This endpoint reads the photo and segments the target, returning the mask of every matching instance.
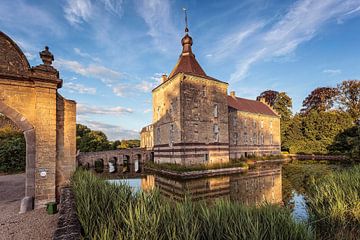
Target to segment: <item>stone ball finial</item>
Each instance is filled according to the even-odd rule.
[[[45,50],[44,50],[39,53],[44,65],[51,66],[53,61],[54,61],[54,57],[53,54],[49,51],[49,47],[47,46],[45,46]]]

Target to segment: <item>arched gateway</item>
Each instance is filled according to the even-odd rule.
[[[21,203],[20,212],[25,212],[34,208],[43,206],[47,203],[56,200],[62,187],[68,184],[70,177],[76,166],[76,102],[65,99],[56,91],[62,86],[62,81],[59,77],[59,72],[52,66],[53,56],[47,47],[40,54],[43,64],[34,67],[30,66],[25,56],[18,46],[6,35],[0,31],[0,112],[12,120],[24,133],[26,141],[26,183],[25,197]]]

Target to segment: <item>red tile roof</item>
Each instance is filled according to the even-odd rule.
[[[278,116],[271,108],[264,103],[263,103],[259,101],[252,100],[241,98],[229,96],[227,96],[228,106],[238,110],[241,111],[259,114],[261,114],[273,116]]]
[[[206,74],[197,61],[192,53],[191,53],[187,55],[181,55],[176,65],[170,74],[169,77],[170,78],[180,72],[185,73],[192,73],[201,76],[206,76]]]

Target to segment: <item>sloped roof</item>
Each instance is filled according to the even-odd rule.
[[[177,63],[172,71],[169,76],[169,78],[170,78],[180,72],[185,73],[192,73],[201,76],[207,76],[196,59],[194,55],[195,54],[191,54],[185,55],[181,54],[179,59]]]
[[[268,106],[266,104],[259,101],[251,100],[243,98],[228,96],[227,97],[228,106],[238,110],[241,111],[259,114],[274,116],[278,117],[278,115]]]

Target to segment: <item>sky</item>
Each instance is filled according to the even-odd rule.
[[[141,128],[151,123],[151,90],[159,84],[161,73],[169,74],[176,63],[182,48],[180,41],[184,34],[184,7],[188,9],[189,32],[193,39],[193,52],[207,75],[229,83],[229,91],[235,91],[237,96],[246,98],[255,99],[261,92],[269,89],[286,92],[293,100],[293,112],[299,111],[304,98],[316,87],[334,86],[344,80],[360,78],[360,0],[241,0],[203,0],[60,0],[56,1],[38,0],[0,0],[0,30],[15,40],[27,57],[32,67],[40,64],[39,52],[47,45],[55,58],[53,65],[59,70],[64,83],[59,91],[64,97],[77,101],[77,122],[84,124],[93,129],[104,131],[111,140],[120,139],[138,138]]]

